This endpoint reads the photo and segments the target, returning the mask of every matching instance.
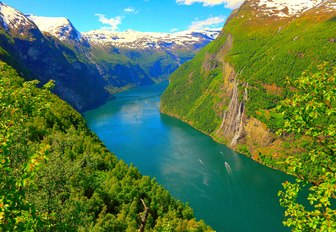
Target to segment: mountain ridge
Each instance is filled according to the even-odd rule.
[[[42,32],[46,32],[62,41],[74,41],[74,43],[79,43],[83,44],[88,47],[90,46],[89,42],[86,37],[81,34],[74,26],[69,19],[62,17],[46,17],[31,15],[25,15],[27,18],[34,22],[37,26]]]
[[[131,30],[127,30],[123,32],[116,32],[105,30],[96,30],[83,33],[92,43],[101,45],[106,46],[122,48],[137,49],[150,49],[152,48],[162,50],[169,48],[173,49],[175,47],[180,48],[192,46],[195,44],[207,42],[211,41],[216,38],[220,31],[218,30],[211,30],[206,30],[184,31],[171,33],[149,32],[142,32]]]
[[[167,79],[170,74],[183,63],[192,58],[198,50],[213,39],[209,37],[194,46],[172,49],[148,49],[144,50],[123,48],[112,46],[102,46],[91,43],[68,19],[60,17],[45,17],[26,15],[0,1],[0,59],[8,63],[27,79],[39,79],[43,85],[51,79],[55,79],[56,85],[53,91],[77,109],[83,111],[103,102],[114,93],[134,87],[152,84]]]
[[[194,45],[207,43],[215,39],[221,31],[218,29],[188,30],[170,33],[156,32],[143,32],[132,30],[130,29],[122,32],[103,29],[99,29],[86,32],[79,32],[73,25],[69,19],[62,17],[49,17],[30,15],[25,15],[35,23],[42,32],[48,33],[62,41],[73,40],[80,42],[86,41],[94,45],[101,45],[107,47],[114,47],[128,49],[154,49],[165,50],[167,47],[172,49],[175,47],[180,48],[189,47]]]

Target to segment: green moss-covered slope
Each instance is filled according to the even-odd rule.
[[[129,167],[122,161],[117,160],[115,156],[108,151],[95,135],[90,132],[80,114],[46,89],[52,86],[50,82],[42,89],[35,87],[36,81],[24,82],[12,68],[1,61],[0,66],[0,231],[140,231],[178,231],[207,231],[211,229],[201,221],[196,221],[191,208],[172,198],[169,193],[154,180],[142,175],[133,166]]]
[[[286,86],[287,78],[296,79],[306,70],[315,71],[317,66],[326,60],[332,67],[336,62],[336,12],[322,4],[298,16],[281,18],[276,16],[263,15],[253,5],[253,1],[246,1],[241,7],[233,12],[223,29],[221,35],[197,54],[194,59],[181,66],[170,78],[170,84],[162,96],[161,101],[161,112],[180,118],[198,129],[242,152],[251,155],[256,159],[260,159],[259,153],[268,154],[274,157],[278,157],[289,151],[288,147],[294,147],[299,146],[300,141],[291,142],[283,138],[276,137],[273,132],[278,128],[279,120],[272,110],[280,101],[290,95],[293,90]]]

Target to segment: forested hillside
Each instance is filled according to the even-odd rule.
[[[170,84],[161,99],[161,111],[165,113],[182,119],[202,131],[238,150],[252,156],[255,159],[260,160],[259,153],[276,157],[288,151],[288,146],[297,145],[289,141],[277,140],[274,133],[279,127],[279,115],[271,111],[282,100],[291,95],[294,88],[287,85],[288,80],[295,80],[305,71],[313,73],[317,70],[318,65],[326,61],[332,66],[336,63],[336,39],[336,12],[329,5],[334,1],[328,1],[299,15],[283,17],[268,13],[263,14],[255,5],[257,1],[247,1],[238,9],[234,11],[226,23],[220,36],[198,53],[194,59],[179,68],[170,78]]]
[[[203,222],[194,220],[191,208],[173,199],[168,192],[164,189],[154,180],[142,175],[133,166],[129,167],[122,161],[117,160],[115,156],[108,151],[95,135],[89,131],[81,115],[49,91],[54,84],[50,81],[41,89],[36,87],[37,81],[24,82],[12,68],[4,63],[0,63],[0,225],[1,231],[130,231],[207,231],[211,230]]]

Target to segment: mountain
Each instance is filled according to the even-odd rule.
[[[186,31],[173,33],[164,33],[140,32],[132,30],[128,30],[123,32],[116,32],[108,30],[96,30],[83,33],[78,32],[67,18],[44,17],[28,15],[28,18],[35,22],[39,29],[46,34],[50,34],[65,43],[73,45],[79,56],[86,53],[90,56],[90,62],[94,62],[97,66],[100,73],[108,82],[107,89],[112,93],[119,91],[126,88],[142,85],[151,84],[168,78],[170,74],[184,62],[191,59],[196,53],[201,48],[216,38],[220,31],[215,29],[211,30]],[[90,47],[89,53],[82,49],[84,47]],[[122,77],[126,80],[116,80],[116,77]],[[142,77],[139,81],[136,77]]]
[[[306,11],[319,5],[324,1],[322,0],[285,0],[279,1],[259,0],[261,1],[256,1],[251,5],[256,9],[257,9],[262,12],[262,14],[267,15],[271,17],[288,17],[295,16],[301,14]]]
[[[122,55],[118,54],[109,54],[103,50],[92,48],[87,39],[79,33],[69,20],[62,18],[51,18],[26,15],[10,7],[5,4],[1,3],[0,8],[0,37],[1,35],[0,44],[2,51],[0,55],[0,59],[7,62],[20,72],[27,79],[39,79],[42,85],[51,79],[55,80],[56,84],[54,92],[68,102],[78,110],[83,111],[96,104],[105,101],[110,95],[111,90],[115,88],[120,89],[150,84],[154,83],[148,75],[143,71],[141,67]],[[45,31],[47,27],[49,31]]]
[[[96,30],[84,33],[83,33],[88,39],[93,47],[100,48],[101,50],[110,51],[110,54],[118,53],[125,56],[140,66],[151,78],[155,82],[163,80],[168,78],[172,72],[176,70],[180,65],[193,57],[199,50],[218,36],[219,30],[182,31],[184,32],[168,33],[138,32],[138,31],[129,30],[122,32],[116,32],[105,30]]]
[[[106,30],[95,30],[84,33],[85,36],[94,44],[98,44],[105,47],[114,47],[126,49],[134,49],[145,50],[149,49],[164,50],[170,50],[188,48],[194,48],[201,47],[215,39],[218,36],[219,32],[218,30],[208,30],[190,31],[186,31],[171,33],[140,32],[132,30],[127,30],[123,32],[117,32]]]
[[[80,44],[87,47],[91,47],[86,37],[81,34],[73,25],[69,20],[69,19],[62,17],[45,17],[30,15],[26,15],[26,17],[32,21],[37,25],[40,30],[40,31],[48,33],[53,36],[62,41],[73,43],[74,43],[78,45]]]
[[[248,0],[243,3],[240,8],[233,11],[218,38],[199,52],[191,61],[187,62],[172,74],[169,85],[161,98],[161,111],[172,116],[179,118],[205,133],[237,150],[247,154],[257,160],[262,161],[261,154],[266,154],[267,158],[280,159],[290,152],[296,146],[300,147],[300,140],[292,141],[286,137],[279,137],[274,133],[279,126],[281,116],[274,113],[274,109],[280,101],[291,95],[293,89],[288,88],[286,78],[293,80],[297,79],[307,69],[311,72],[316,71],[318,65],[326,61],[334,66],[336,62],[336,1],[293,0]]]
[[[108,95],[104,89],[105,81],[100,76],[99,72],[86,63],[77,56],[73,50],[54,38],[46,36],[40,31],[36,24],[20,12],[0,2],[0,59],[7,62],[20,72],[26,79],[38,79],[44,84],[51,79],[55,80],[56,84],[55,93],[56,93],[71,104],[78,110],[82,110],[95,103],[104,100]]]
[[[36,26],[32,25],[30,20],[29,20],[20,12],[2,3],[0,3],[0,11],[2,16],[1,19],[1,24],[7,31],[21,28],[22,26],[22,28],[21,32],[24,28],[29,29],[36,29]]]
[[[148,49],[132,49],[115,46],[105,39],[103,44],[92,39],[86,34],[95,35],[91,33],[80,33],[68,19],[60,17],[44,17],[24,14],[0,2],[0,59],[10,64],[16,69],[27,79],[39,79],[43,85],[50,79],[54,79],[56,83],[55,92],[79,111],[83,111],[98,103],[105,101],[113,93],[137,86],[149,85],[167,78],[177,68],[187,60],[191,59],[197,51],[211,41],[217,32],[208,31],[204,34],[200,32],[190,32],[175,39],[174,43],[182,44],[178,41],[183,39],[184,47],[167,46],[171,41],[166,42],[162,39],[157,38],[162,47],[166,46],[166,50]],[[131,36],[135,35],[129,31],[119,34]],[[134,34],[147,34],[138,32]]]

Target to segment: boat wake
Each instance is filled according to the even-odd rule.
[[[231,177],[232,173],[232,170],[230,165],[226,162],[224,163],[225,165],[225,169],[226,167],[227,172]]]

